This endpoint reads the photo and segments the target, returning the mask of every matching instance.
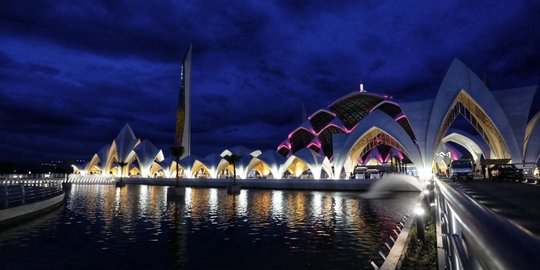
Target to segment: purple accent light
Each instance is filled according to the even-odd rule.
[[[323,112],[326,113],[327,113],[333,116],[334,117],[336,117],[336,113],[333,112],[328,110],[322,109],[321,109],[317,111],[308,117],[308,121],[309,120],[313,119],[311,118],[318,114]]]
[[[402,114],[403,115],[399,115],[398,118],[397,116],[395,120],[396,122],[404,118],[406,118],[406,115]]]
[[[459,159],[456,152],[452,149],[450,149],[451,157],[453,160],[457,160]]]
[[[402,152],[398,150],[397,153],[399,159],[402,160],[404,159],[404,156]]]

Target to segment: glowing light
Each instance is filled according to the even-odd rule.
[[[406,118],[406,115],[403,114],[395,118],[395,120],[396,122],[404,118]]]
[[[247,215],[248,198],[247,191],[248,190],[242,189],[238,197],[238,204],[237,208],[239,213],[239,215]]]
[[[398,150],[397,153],[399,159],[402,160],[404,159],[404,156],[402,152]]]
[[[315,192],[311,201],[311,206],[315,215],[318,216],[322,214],[322,195],[318,192]]]
[[[215,214],[217,212],[218,206],[218,190],[215,188],[213,188],[209,190],[209,200],[210,212],[211,214]]]
[[[459,158],[456,152],[452,150],[450,150],[451,156],[453,160],[458,160]]]
[[[334,210],[335,214],[341,217],[343,214],[342,200],[341,197],[337,196],[334,196]]]
[[[339,126],[334,123],[329,123],[324,127],[317,133],[314,134],[317,136],[318,136],[325,130],[330,127],[335,127],[341,130],[346,133],[351,133],[354,128],[350,129],[350,130],[344,127]]]
[[[285,145],[281,144],[278,146],[278,150],[282,148],[285,148],[290,150],[290,145]]]
[[[312,146],[314,146],[318,148],[321,148],[320,142],[319,144],[317,144],[313,142],[312,142],[306,146],[308,148]]]
[[[377,159],[380,163],[384,163],[383,160],[382,155],[379,153],[377,153]]]
[[[381,155],[382,161],[381,159],[381,163],[385,163],[389,160],[390,156],[390,153],[389,153],[385,156],[387,157],[382,158],[382,154],[379,154],[380,157]]]
[[[148,198],[149,190],[149,186],[145,185],[141,185],[139,189],[140,189],[139,196],[139,200],[138,202],[140,210],[141,208],[141,213],[144,215],[148,214],[147,213],[149,201]]]
[[[317,111],[308,117],[308,120],[310,120],[315,116],[318,114],[323,113],[323,112],[331,115],[334,117],[336,117],[336,114],[333,112],[327,110],[321,109]]]
[[[414,208],[414,213],[418,216],[423,216],[425,213],[425,209],[423,207],[419,206],[418,206]]]
[[[272,214],[274,217],[278,217],[282,215],[283,213],[283,192],[281,191],[272,191],[272,199],[271,197],[272,205]]]
[[[185,189],[184,200],[187,208],[191,207],[192,197],[192,189],[188,187],[186,187]]]
[[[289,141],[294,134],[295,133],[302,129],[305,130],[313,135],[317,136],[315,131],[310,129],[308,129],[304,127],[299,127],[297,128],[290,133],[289,133],[288,137]]]
[[[121,193],[121,188],[117,187],[115,191],[115,212],[118,212],[120,207]]]
[[[430,168],[422,168],[424,169],[419,169],[418,172],[419,179],[423,179],[424,180],[433,178],[432,177],[432,172]]]
[[[334,127],[339,129],[344,132],[349,134],[350,133],[353,131],[356,126],[350,129],[348,129],[345,127],[340,126],[334,123],[329,123],[320,130],[319,132],[315,132],[314,130],[305,128],[306,127],[299,127],[294,130],[288,135],[288,139],[290,140],[293,135],[301,129],[308,131],[310,133],[316,137],[317,137],[324,131],[328,128],[333,126]]]

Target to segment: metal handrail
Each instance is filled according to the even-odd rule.
[[[436,179],[439,218],[446,221],[440,225],[446,234],[445,241],[447,269],[460,269],[464,267],[468,269],[528,269],[532,266],[540,266],[540,258],[537,253],[540,248],[540,239],[524,229],[518,226],[475,201],[464,193],[450,187],[445,183]]]
[[[60,181],[36,181],[28,183],[17,184],[9,183],[3,180],[0,184],[0,209],[12,207],[48,199],[54,197],[63,193],[62,187]]]

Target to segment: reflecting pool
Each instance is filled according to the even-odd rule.
[[[359,193],[351,192],[290,191],[268,190],[242,190],[240,195],[234,196],[227,195],[224,189],[187,188],[185,198],[167,200],[166,187],[138,185],[129,185],[120,189],[110,185],[74,185],[67,193],[65,204],[58,209],[35,220],[0,231],[0,269],[100,269],[332,269],[372,269],[368,260],[373,259],[380,265],[382,261],[377,252],[385,249],[384,244],[393,233],[396,223],[412,208],[418,193],[401,193],[390,199],[366,200],[360,199]]]

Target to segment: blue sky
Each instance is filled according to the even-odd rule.
[[[262,149],[275,148],[302,119],[302,103],[309,114],[352,91],[356,91],[361,80],[368,91],[390,95],[402,102],[433,97],[451,61],[457,57],[488,81],[493,90],[538,84],[540,66],[540,3],[536,1],[138,1],[18,1],[5,0],[0,12],[0,161],[37,162],[53,159],[87,158],[113,139],[124,124],[129,123],[138,137],[149,140],[166,151],[174,141],[175,114],[182,57],[189,43],[193,41],[192,94],[192,152],[202,156],[236,145]]]

